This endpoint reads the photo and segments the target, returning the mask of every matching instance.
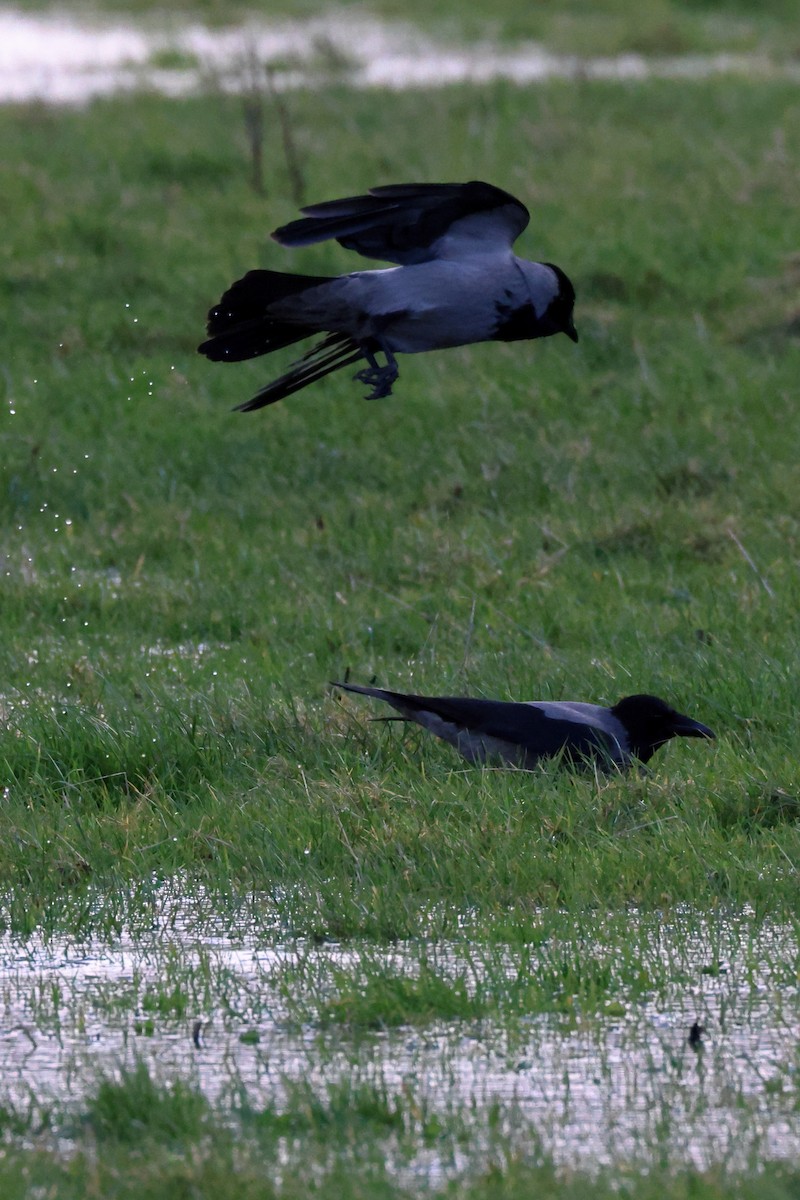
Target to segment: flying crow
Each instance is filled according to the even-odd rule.
[[[460,697],[427,697],[337,682],[332,686],[385,701],[401,714],[401,719],[417,723],[455,747],[470,763],[497,760],[525,769],[532,769],[542,759],[559,756],[572,766],[596,762],[600,767],[625,769],[636,760],[644,765],[663,744],[677,736],[715,738],[710,728],[676,711],[660,698],[644,694],[628,696],[610,708],[588,703],[565,701],[519,703]]]
[[[237,408],[249,412],[278,401],[338,369],[365,359],[367,365],[354,377],[371,389],[368,399],[388,396],[399,374],[396,355],[494,340],[517,341],[564,333],[577,343],[573,314],[575,294],[571,281],[558,266],[516,258],[511,247],[530,220],[526,206],[506,192],[482,181],[459,184],[405,184],[374,188],[367,194],[304,207],[305,215],[271,234],[281,245],[295,247],[332,239],[366,257],[397,263],[394,267],[330,277],[296,275],[255,269],[233,284],[208,315],[208,339],[198,349],[213,361],[235,362],[263,355],[321,333],[326,335],[284,374]]]

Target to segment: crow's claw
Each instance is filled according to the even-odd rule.
[[[365,397],[370,400],[385,398],[392,394],[392,387],[398,378],[399,372],[396,363],[391,362],[382,367],[367,367],[356,373],[355,379],[373,390]]]

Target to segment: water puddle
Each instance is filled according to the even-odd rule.
[[[334,1081],[378,1081],[388,1094],[406,1095],[410,1086],[429,1110],[448,1116],[467,1112],[478,1131],[500,1110],[513,1136],[536,1141],[562,1166],[594,1170],[601,1166],[645,1168],[654,1160],[702,1169],[721,1164],[734,1171],[767,1160],[797,1161],[800,1156],[800,1109],[798,1105],[798,943],[795,931],[782,926],[756,930],[746,918],[726,922],[687,916],[652,928],[639,941],[667,982],[642,998],[582,1014],[561,1009],[506,1019],[502,1009],[478,1021],[442,1021],[377,1031],[325,1027],[312,1017],[319,996],[335,994],[336,982],[382,957],[375,947],[288,943],[261,918],[244,918],[236,928],[207,910],[200,920],[180,893],[166,891],[151,929],[135,937],[79,944],[60,939],[0,940],[0,1048],[4,1097],[21,1104],[35,1097],[78,1103],[100,1074],[143,1059],[161,1079],[188,1079],[216,1103],[244,1093],[253,1106],[281,1106],[292,1081],[323,1090]],[[423,960],[445,976],[465,967],[480,979],[482,950],[469,942],[434,946],[404,945],[385,952],[393,969],[416,975]],[[414,1171],[440,1178],[454,1168],[422,1146]],[[469,1147],[470,1163],[482,1166],[480,1132]],[[698,1048],[687,1037],[695,1020],[706,1028]],[[591,954],[618,953],[601,939],[589,949]],[[510,971],[516,953],[506,949]]]
[[[273,86],[281,88],[318,86],[332,78],[358,88],[403,89],[506,79],[522,85],[557,78],[633,81],[651,78],[700,79],[727,72],[759,77],[800,78],[800,63],[776,63],[763,55],[722,53],[654,58],[632,53],[603,58],[555,54],[532,42],[505,49],[489,42],[460,46],[442,43],[408,24],[335,13],[304,21],[251,22],[223,31],[193,24],[166,27],[120,22],[78,20],[67,14],[28,14],[7,10],[0,13],[0,102],[41,101],[54,104],[81,104],[98,95],[143,88],[176,97],[214,88],[235,92],[253,87],[254,64],[270,67]]]

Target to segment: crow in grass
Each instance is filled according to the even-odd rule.
[[[212,361],[235,362],[263,355],[318,334],[326,335],[280,377],[238,408],[247,412],[274,403],[342,367],[367,360],[355,378],[370,388],[369,398],[388,397],[399,374],[396,356],[478,342],[527,340],[564,333],[577,343],[573,314],[575,294],[571,281],[558,266],[516,258],[511,247],[530,220],[526,206],[505,191],[480,181],[457,184],[406,184],[373,188],[368,194],[304,207],[305,215],[271,234],[283,246],[297,247],[332,239],[366,257],[392,262],[398,266],[331,277],[297,275],[255,269],[233,284],[208,315],[208,339],[198,349]]]
[[[532,769],[540,760],[559,756],[570,765],[596,764],[603,768],[626,769],[636,762],[645,764],[663,744],[677,736],[713,739],[716,735],[704,725],[680,713],[655,696],[640,694],[625,697],[612,707],[572,701],[512,702],[456,697],[428,697],[338,682],[332,686],[385,701],[400,713],[403,720],[415,722],[452,745],[470,762],[500,761],[523,769]]]

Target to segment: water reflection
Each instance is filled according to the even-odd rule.
[[[99,1074],[143,1058],[160,1077],[192,1079],[215,1102],[245,1090],[252,1105],[281,1104],[290,1081],[305,1081],[322,1090],[336,1078],[370,1080],[398,1093],[409,1087],[433,1110],[448,1116],[469,1111],[481,1126],[490,1107],[500,1102],[512,1136],[535,1137],[558,1164],[593,1169],[601,1165],[645,1167],[654,1160],[703,1168],[719,1163],[740,1170],[756,1159],[796,1159],[800,1153],[796,1048],[798,1043],[797,938],[790,928],[774,927],[755,932],[746,917],[723,925],[688,916],[671,927],[654,925],[645,938],[672,980],[655,998],[619,1006],[619,1015],[540,1013],[512,1021],[497,1018],[356,1034],[323,1031],[311,1019],[302,1024],[285,983],[289,972],[298,993],[313,975],[323,991],[334,968],[358,973],[364,954],[374,963],[379,952],[373,947],[277,943],[260,922],[248,917],[232,930],[207,910],[199,922],[187,897],[165,893],[160,917],[146,933],[108,943],[32,939],[23,946],[7,938],[0,943],[0,1010],[4,1092],[17,1102],[33,1095],[77,1102]],[[466,957],[479,976],[481,951],[467,943],[392,948],[392,966],[415,973],[423,957],[442,974],[462,969]],[[415,1169],[441,1173],[446,1167],[427,1151]],[[688,1034],[696,1019],[708,1028],[699,1048],[691,1046]],[[713,967],[707,948],[716,939]],[[615,951],[599,941],[596,952]],[[199,1047],[192,1039],[200,1021]]]
[[[26,102],[36,99],[55,104],[85,103],[95,96],[143,87],[174,97],[209,88],[238,91],[252,87],[254,63],[274,65],[273,85],[279,87],[313,86],[334,76],[356,87],[402,89],[505,79],[524,85],[554,78],[632,80],[651,78],[702,78],[730,72],[760,77],[800,78],[800,63],[776,63],[761,55],[723,53],[656,58],[631,53],[604,57],[553,54],[533,42],[507,49],[488,43],[460,46],[438,42],[428,34],[406,24],[335,12],[305,21],[250,22],[236,28],[214,29],[172,22],[168,27],[73,18],[65,14],[28,14],[8,10],[0,13],[0,102]]]

